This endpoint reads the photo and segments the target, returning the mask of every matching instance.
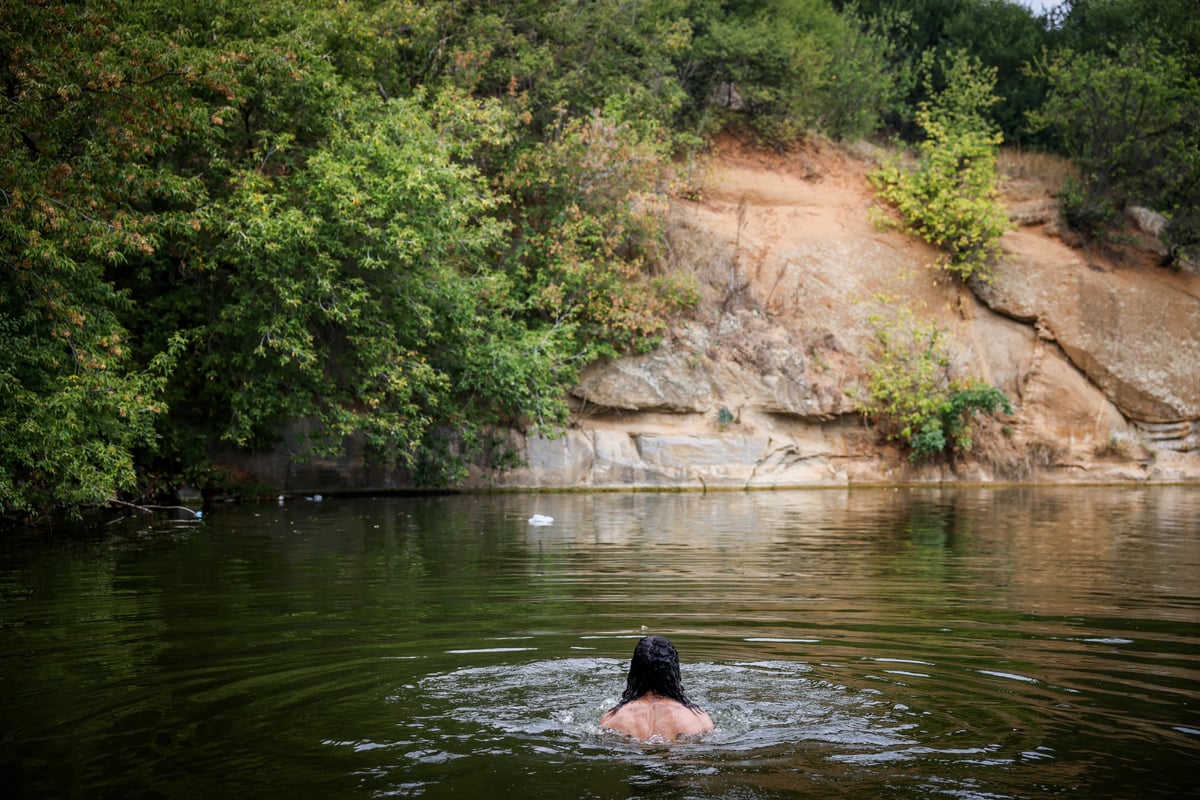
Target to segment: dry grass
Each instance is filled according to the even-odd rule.
[[[975,462],[989,469],[996,478],[1003,480],[1023,480],[1040,471],[1055,468],[1069,453],[1065,446],[1038,436],[1028,439],[1015,435],[1010,427],[993,418],[981,418],[975,437],[975,446],[970,455]]]
[[[1130,437],[1119,434],[1114,434],[1106,441],[1098,445],[1095,450],[1095,454],[1098,458],[1122,461],[1133,461],[1142,462],[1152,457],[1152,452],[1142,443]]]
[[[1051,196],[1056,196],[1062,189],[1068,177],[1078,177],[1078,169],[1069,159],[1055,154],[1026,150],[1014,146],[1000,149],[997,160],[997,168],[1000,179],[1005,183],[1029,184],[1031,189],[1039,191]]]
[[[735,245],[711,231],[704,229],[684,212],[676,210],[669,216],[665,230],[666,252],[665,264],[669,272],[691,273],[695,276],[702,294],[701,306],[719,305],[729,282],[731,266],[737,255]]]

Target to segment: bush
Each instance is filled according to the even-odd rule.
[[[679,84],[689,96],[680,119],[708,130],[734,118],[745,122],[766,143],[784,146],[814,128],[840,138],[858,137],[874,132],[881,116],[890,111],[907,88],[900,86],[905,71],[896,69],[892,44],[880,21],[864,18],[852,9],[840,16],[826,0],[751,0],[739,3],[723,3],[716,0],[691,0],[686,12],[693,34],[691,46],[675,54],[675,70]]]
[[[913,461],[941,454],[970,451],[973,443],[973,420],[979,412],[990,414],[1002,408],[1008,414],[1012,413],[1011,403],[1003,392],[974,378],[952,379],[950,375],[950,358],[944,342],[945,333],[934,324],[919,322],[910,309],[904,308],[888,318],[872,317],[876,335],[875,361],[867,368],[868,399],[862,411],[880,426],[889,441],[899,441],[910,449],[910,457]]]
[[[850,140],[870,136],[881,126],[882,118],[900,113],[903,98],[913,85],[911,65],[901,58],[893,32],[895,28],[903,29],[908,23],[908,16],[902,12],[885,13],[875,17],[865,17],[852,5],[844,9],[841,30],[825,73],[816,109],[817,125],[821,131],[837,139]]]
[[[985,69],[968,55],[952,52],[947,70],[948,85],[933,101],[921,104],[916,120],[927,136],[919,146],[920,160],[911,173],[889,163],[870,176],[881,197],[893,206],[906,228],[945,252],[940,266],[964,279],[975,277],[988,279],[992,260],[999,255],[999,238],[1010,226],[1007,214],[1000,200],[996,172],[996,153],[1002,138],[984,116],[986,110],[997,98],[991,93],[996,71]]]
[[[517,222],[516,245],[510,254],[509,268],[526,292],[530,312],[548,325],[572,325],[580,351],[647,350],[656,344],[671,314],[695,302],[695,289],[668,276],[648,279],[649,265],[657,261],[667,208],[664,181],[669,169],[665,139],[654,125],[645,130],[595,111],[589,117],[564,120],[553,139],[520,152],[513,166],[501,180]]]
[[[1104,239],[1117,218],[1117,212],[1111,199],[1104,196],[1094,184],[1074,178],[1068,178],[1058,196],[1059,210],[1067,224],[1073,229],[1082,233],[1091,238]]]

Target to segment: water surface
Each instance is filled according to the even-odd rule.
[[[1110,488],[834,490],[754,493],[527,495],[354,499],[210,509],[203,519],[142,518],[70,535],[8,536],[0,546],[0,782],[20,797],[458,797],[855,798],[1194,797],[1200,749],[1200,488]],[[718,729],[698,743],[650,747],[601,734],[595,721],[617,699],[632,646],[647,631],[670,636],[682,652],[686,689],[712,714]],[[554,517],[552,526],[528,525],[534,512]]]

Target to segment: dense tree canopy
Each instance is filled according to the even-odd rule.
[[[185,479],[202,483],[212,448],[270,446],[289,422],[304,421],[308,448],[337,453],[349,433],[363,434],[377,457],[431,483],[451,482],[494,425],[556,427],[566,419],[563,389],[599,354],[651,347],[672,315],[695,300],[688,277],[665,272],[659,258],[672,157],[733,123],[778,147],[812,130],[843,139],[892,132],[918,138],[930,132],[915,112],[948,85],[946,69],[964,50],[996,75],[991,121],[1008,138],[1063,148],[1096,177],[1087,189],[1116,203],[1137,199],[1169,211],[1179,247],[1197,242],[1196,84],[1200,76],[1200,24],[1189,0],[1073,0],[1045,19],[1004,0],[830,3],[826,0],[508,0],[483,3],[470,0],[195,0],[0,0],[0,519],[152,497]],[[1094,125],[1084,113],[1091,96],[1112,99],[1113,87],[1130,87],[1145,99],[1119,127]]]

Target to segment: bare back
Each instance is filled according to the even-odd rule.
[[[675,740],[682,736],[701,734],[712,730],[715,726],[707,712],[692,710],[677,701],[650,693],[603,715],[599,723],[601,727],[623,733],[643,741],[658,738],[665,740]]]

